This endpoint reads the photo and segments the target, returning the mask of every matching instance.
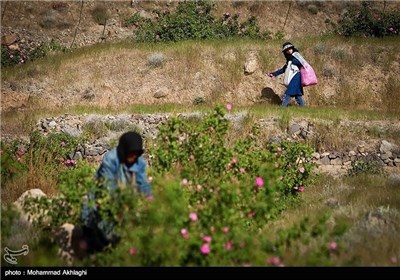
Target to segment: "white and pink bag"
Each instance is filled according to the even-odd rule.
[[[316,85],[318,82],[318,80],[314,70],[310,64],[297,52],[291,54],[298,59],[303,66],[300,70],[301,74],[301,82],[303,87],[307,86]]]

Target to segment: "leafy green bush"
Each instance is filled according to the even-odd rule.
[[[352,161],[351,165],[351,169],[349,169],[348,174],[350,176],[354,176],[362,174],[382,174],[383,172],[383,166],[379,161],[375,160],[355,160],[357,161]]]
[[[348,10],[338,22],[337,30],[338,34],[345,36],[370,37],[397,36],[399,35],[400,27],[400,11],[388,12],[376,11],[371,9],[371,3],[364,1],[360,8],[352,8]]]
[[[83,143],[84,139],[76,138],[64,133],[50,133],[49,135],[45,136],[38,131],[34,131],[31,135],[30,140],[30,145],[29,149],[32,160],[39,160],[45,164],[56,165],[60,163],[69,166],[73,166],[76,162],[72,158],[72,156],[81,143]]]
[[[1,240],[3,244],[5,240],[11,236],[12,232],[12,226],[15,221],[19,216],[18,212],[12,207],[3,203],[1,205]]]
[[[8,48],[4,46],[1,46],[1,66],[12,66],[16,65],[23,64],[29,61],[33,61],[46,56],[51,52],[67,52],[71,50],[71,49],[61,45],[60,43],[54,40],[49,41],[51,42],[43,42],[37,46],[33,48],[28,49],[21,47],[17,50],[13,50]]]
[[[80,213],[83,202],[88,199],[87,198],[88,193],[92,191],[97,194],[98,204],[104,204],[102,200],[106,200],[109,194],[106,190],[99,188],[94,179],[94,170],[92,166],[84,162],[79,162],[73,168],[65,169],[60,174],[59,194],[50,198],[48,197],[31,198],[27,200],[24,206],[27,211],[39,217],[36,224],[41,225],[43,220],[46,220],[46,226],[50,226],[54,229],[66,222],[78,225],[80,224]],[[49,211],[43,212],[41,209],[46,209]]]
[[[142,17],[137,13],[127,20],[125,24],[135,26],[134,36],[137,41],[149,42],[193,40],[215,39],[219,39],[235,37],[262,38],[270,38],[270,33],[259,34],[260,29],[257,23],[256,17],[252,16],[243,22],[239,22],[239,15],[235,15],[231,16],[229,13],[225,13],[222,18],[216,19],[211,13],[214,7],[213,3],[206,1],[184,1],[179,3],[175,12],[163,11],[155,10],[157,20],[153,21]]]
[[[95,258],[83,259],[82,264],[100,265],[138,265],[149,266],[172,265],[191,266],[226,265],[233,266],[250,264],[265,265],[281,265],[285,249],[296,243],[297,247],[311,239],[320,238],[325,242],[328,237],[325,219],[314,224],[304,220],[289,229],[284,230],[276,236],[264,236],[262,232],[288,205],[296,200],[308,182],[313,166],[309,161],[310,148],[294,143],[284,143],[266,148],[257,145],[258,128],[254,127],[249,135],[236,141],[230,145],[226,145],[226,137],[230,125],[222,106],[217,106],[214,111],[194,120],[174,117],[161,126],[154,147],[150,148],[152,183],[155,198],[151,203],[139,196],[133,188],[121,188],[112,193],[94,180],[94,167],[82,162],[60,172],[59,193],[51,198],[42,198],[30,201],[25,205],[28,210],[50,220],[50,226],[54,229],[66,221],[80,226],[80,210],[85,201],[98,207],[103,218],[115,225],[115,231],[122,239],[113,249],[97,253]],[[94,199],[89,199],[89,194],[95,194]],[[62,136],[52,136],[56,140]],[[301,235],[304,239],[297,241]],[[323,249],[317,248],[317,253]]]
[[[31,188],[39,188],[47,194],[50,195],[57,191],[57,184],[60,179],[60,174],[64,171],[73,168],[78,162],[72,158],[78,146],[82,144],[83,139],[78,139],[62,133],[51,133],[47,136],[42,135],[41,133],[36,131],[31,134],[28,142],[15,141],[1,144],[1,167],[2,199],[6,202],[10,202],[14,201],[25,191]]]
[[[312,154],[315,149],[303,144],[284,141],[279,144],[271,144],[271,150],[277,159],[276,167],[282,169],[283,173],[281,180],[284,194],[295,194],[299,192],[303,192],[305,189],[305,185],[311,182],[310,177],[312,170],[317,166],[312,160]]]
[[[1,163],[0,167],[1,175],[1,182],[3,185],[12,178],[16,176],[22,176],[24,171],[26,170],[24,162],[25,162],[26,152],[24,149],[18,149],[18,143],[14,142],[9,144],[1,143],[1,148],[0,152],[1,156]]]
[[[303,191],[312,170],[315,166],[311,160],[312,149],[305,145],[294,143],[284,142],[279,146],[271,144],[270,151],[256,145],[254,141],[258,134],[258,127],[253,127],[251,134],[242,139],[238,139],[232,147],[226,147],[225,138],[230,124],[224,115],[224,110],[221,106],[217,106],[212,114],[205,116],[202,122],[191,125],[179,118],[171,118],[165,126],[161,126],[156,148],[150,152],[153,154],[153,167],[160,172],[168,171],[177,166],[183,178],[201,184],[218,177],[223,181],[231,181],[233,176],[240,180],[258,177],[264,165],[271,166],[274,171],[272,177],[280,178],[279,188],[286,195]]]
[[[31,61],[47,56],[49,53],[54,52],[67,52],[71,50],[71,49],[61,45],[61,44],[53,39],[51,41],[46,43],[42,43],[28,52],[28,60]]]
[[[23,50],[17,49],[19,50],[13,50],[6,47],[2,45],[1,48],[1,65],[4,66],[8,66],[22,64],[26,62],[27,60],[27,55],[25,51]]]

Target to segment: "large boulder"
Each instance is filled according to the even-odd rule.
[[[35,188],[24,192],[13,204],[20,215],[20,221],[28,224],[32,224],[33,221],[37,220],[39,216],[37,215],[45,214],[47,210],[43,209],[43,212],[34,214],[28,213],[25,211],[24,206],[28,198],[35,198],[46,197],[46,195],[41,189]]]

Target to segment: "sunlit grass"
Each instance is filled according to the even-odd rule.
[[[386,176],[368,176],[362,175],[349,178],[336,178],[322,174],[312,185],[308,186],[302,196],[302,201],[298,204],[285,211],[284,215],[268,226],[267,234],[275,233],[278,229],[291,227],[307,215],[311,219],[316,218],[323,213],[330,213],[329,223],[339,235],[330,237],[332,241],[338,242],[338,249],[332,257],[335,265],[373,266],[378,265],[389,266],[397,264],[392,262],[393,257],[399,258],[400,244],[397,239],[400,229],[400,188],[393,187],[389,182]],[[310,265],[309,261],[312,256],[301,258],[292,250],[288,250],[285,254],[285,259],[293,262],[297,265]],[[369,213],[375,213],[368,219]],[[313,265],[324,265],[319,262]],[[339,232],[345,233],[342,237]]]

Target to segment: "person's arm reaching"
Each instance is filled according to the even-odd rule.
[[[136,181],[138,189],[138,191],[142,193],[150,200],[152,199],[152,191],[151,186],[147,180],[146,175],[146,163],[145,161],[141,156],[138,160],[138,170],[136,174]]]
[[[272,78],[273,77],[279,76],[280,75],[284,73],[287,67],[287,62],[282,68],[273,72],[269,73],[268,72],[268,76]]]

